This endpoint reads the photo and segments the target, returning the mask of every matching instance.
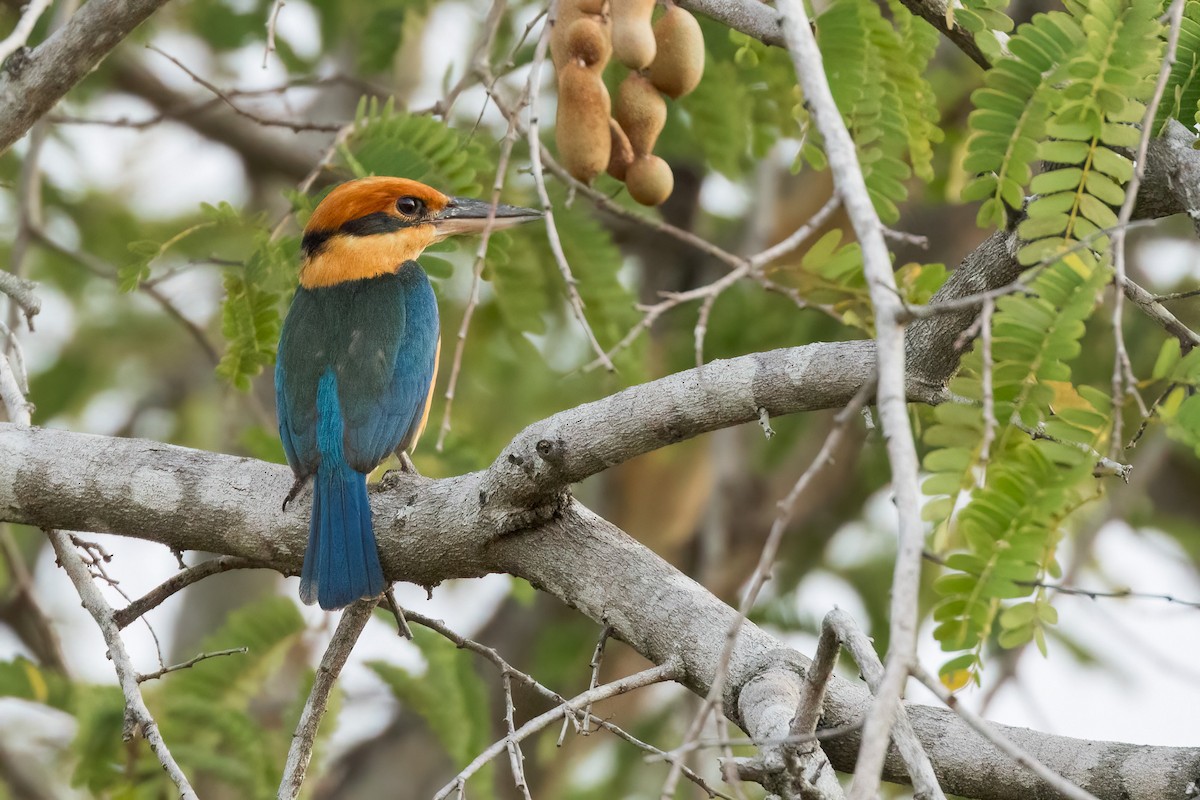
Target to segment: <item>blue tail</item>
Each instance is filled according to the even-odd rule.
[[[307,604],[318,602],[323,609],[336,609],[347,605],[357,599],[373,597],[381,593],[385,587],[374,535],[366,485],[366,476],[354,470],[343,462],[338,464],[323,460],[316,474],[309,538],[301,577],[300,598]]]

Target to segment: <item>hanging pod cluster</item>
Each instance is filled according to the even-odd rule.
[[[557,71],[559,96],[556,133],[557,146],[564,165],[573,177],[588,184],[603,171],[626,184],[632,197],[642,205],[655,206],[667,200],[673,188],[673,175],[667,163],[651,152],[665,124],[667,111],[663,95],[676,99],[692,91],[702,78],[705,54],[703,36],[697,20],[684,9],[669,3],[665,13],[652,25],[655,0],[560,0],[558,16],[551,37],[551,54]],[[615,108],[601,75],[613,56],[630,71],[618,87]]]

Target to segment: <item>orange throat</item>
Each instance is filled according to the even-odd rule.
[[[308,289],[326,287],[342,283],[371,278],[398,271],[405,262],[416,260],[428,245],[434,242],[436,235],[433,225],[425,224],[382,235],[356,236],[336,235],[327,240],[319,252],[305,259],[300,272],[300,285]]]

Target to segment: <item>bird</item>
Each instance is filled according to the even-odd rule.
[[[382,593],[385,588],[368,499],[367,475],[393,452],[401,455],[412,450],[426,425],[440,353],[440,320],[434,291],[418,259],[426,247],[454,235],[502,229],[541,218],[541,211],[447,195],[418,181],[397,177],[366,177],[339,184],[318,204],[303,230],[298,285],[280,332],[275,371],[276,404],[281,442],[296,481],[283,504],[284,511],[311,479],[313,487],[309,535],[301,574],[300,599],[329,611]]]

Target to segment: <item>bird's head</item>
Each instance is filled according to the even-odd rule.
[[[304,261],[300,276],[300,283],[308,289],[377,276],[398,270],[405,262],[415,260],[425,248],[452,235],[483,232],[492,216],[491,229],[498,230],[541,218],[540,211],[498,204],[493,215],[491,204],[480,200],[447,196],[423,183],[396,177],[369,177],[343,183],[332,190],[317,207],[306,226],[302,241]]]

